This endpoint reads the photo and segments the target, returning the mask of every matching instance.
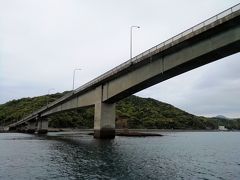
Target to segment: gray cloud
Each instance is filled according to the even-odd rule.
[[[129,59],[129,26],[134,25],[142,26],[139,30],[134,31],[133,55],[136,55],[157,44],[206,19],[239,2],[235,0],[229,1],[222,0],[182,1],[170,0],[166,1],[148,0],[139,1],[135,0],[130,1],[124,0],[119,1],[105,0],[100,1],[94,0],[85,1],[81,0],[20,0],[0,0],[0,104],[15,98],[46,94],[49,88],[53,88],[59,92],[72,89],[72,72],[75,67],[83,68],[76,74],[76,87],[85,83],[108,70]],[[239,67],[238,54],[205,66],[174,78],[136,94],[145,97],[152,97],[169,103],[195,114],[202,115],[214,115],[221,114],[229,116],[240,116],[239,104],[236,99],[239,95],[240,74]]]

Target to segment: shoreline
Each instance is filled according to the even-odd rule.
[[[203,130],[185,129],[116,129],[116,132],[120,133],[125,132],[240,132],[240,130],[217,130],[219,129],[211,130]],[[48,132],[73,132],[90,131],[94,131],[94,129],[87,129],[69,128],[50,128],[49,127]]]
[[[184,132],[240,132],[239,130],[230,131],[212,130],[199,130],[173,129],[116,129],[116,136],[135,137],[156,137],[165,136],[164,132],[165,133],[169,133]],[[93,129],[79,129],[61,128],[51,128],[50,127],[49,132],[60,132],[79,133],[83,133],[89,135],[93,135]]]
[[[167,135],[169,133],[188,132],[240,132],[240,130],[223,130],[225,131],[219,130],[199,130],[181,129],[116,129],[116,136],[135,137],[159,137]],[[49,128],[48,131],[50,133],[60,133],[79,134],[92,135],[94,134],[94,130],[92,129],[86,129],[68,128]],[[0,135],[2,133],[15,133],[17,132],[5,131],[0,131]]]

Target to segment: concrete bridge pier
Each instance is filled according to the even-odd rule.
[[[27,125],[23,124],[21,125],[16,128],[17,132],[21,133],[25,133],[26,131],[26,126]]]
[[[115,138],[115,103],[111,104],[104,103],[100,101],[95,104],[94,123],[94,138],[107,139],[111,139]]]
[[[17,128],[15,127],[9,127],[9,131],[11,132],[12,131],[17,131]]]
[[[48,120],[45,118],[39,118],[37,121],[37,133],[40,134],[47,134],[48,130]]]
[[[21,132],[21,127],[19,126],[17,126],[16,129],[17,132]]]
[[[33,134],[34,132],[35,134],[36,126],[36,122],[32,121],[29,121],[27,125],[27,133]]]

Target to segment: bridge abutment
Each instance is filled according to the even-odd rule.
[[[103,103],[104,102],[99,102],[95,104],[94,123],[94,138],[107,139],[111,139],[115,138],[115,103],[111,104]]]
[[[11,132],[12,131],[17,131],[17,127],[9,127],[9,131]]]
[[[27,132],[26,131],[26,126],[21,126],[18,131],[18,132],[23,133]]]
[[[29,121],[27,125],[27,131],[26,132],[31,134],[35,133],[36,127],[36,122]]]
[[[48,120],[45,118],[40,118],[39,120],[38,118],[37,125],[37,133],[40,134],[46,134],[48,131]]]

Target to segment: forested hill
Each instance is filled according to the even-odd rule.
[[[117,103],[116,110],[116,126],[119,128],[144,128],[175,129],[216,129],[220,125],[224,125],[230,129],[240,129],[240,119],[230,120],[218,118],[208,118],[195,116],[179,109],[169,104],[164,103],[150,98],[141,98],[133,95]],[[0,106],[0,125],[2,125],[5,121],[5,125],[18,120],[43,106],[47,105],[47,102],[51,102],[63,96],[66,92],[58,93],[47,96],[42,96],[31,98],[24,98],[17,100],[13,100],[1,105]],[[68,127],[77,128],[93,128],[93,121],[94,111],[92,107],[87,109],[81,109],[64,112],[55,115],[49,116],[50,123],[48,124],[52,127],[64,128]]]

